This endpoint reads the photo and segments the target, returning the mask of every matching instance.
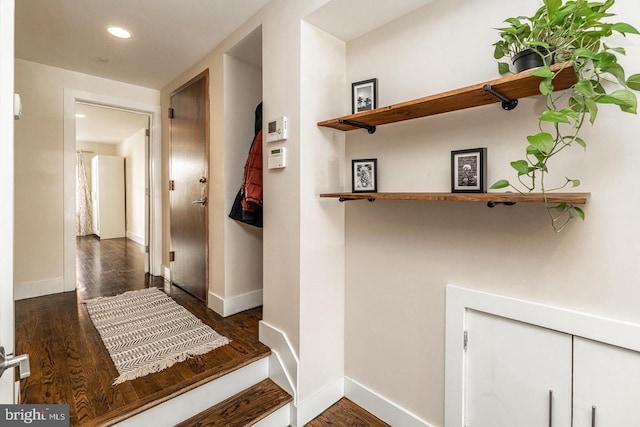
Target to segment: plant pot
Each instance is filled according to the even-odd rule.
[[[531,69],[540,67],[545,65],[546,60],[548,66],[549,65],[553,64],[553,53],[545,49],[537,49],[529,48],[517,54],[512,57],[512,62],[517,73]]]

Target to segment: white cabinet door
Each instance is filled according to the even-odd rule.
[[[611,427],[636,426],[640,425],[640,353],[631,350],[625,349],[578,337],[574,337],[574,427]],[[595,424],[592,424],[592,409],[595,405]]]
[[[125,181],[124,158],[117,156],[99,155],[92,158],[92,190],[94,193],[94,231],[101,239],[122,238],[126,236],[125,212]]]
[[[571,335],[476,311],[468,310],[466,320],[467,342],[465,374],[465,410],[467,427],[564,427],[570,427],[571,421],[572,341]],[[550,408],[550,391],[552,391],[552,400]],[[552,413],[552,424],[548,421]]]

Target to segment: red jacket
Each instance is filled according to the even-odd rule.
[[[263,200],[263,176],[262,143],[262,130],[260,130],[252,143],[251,149],[245,165],[242,189],[243,198],[242,199],[242,205],[243,211],[253,212],[257,211],[258,206],[262,206]]]

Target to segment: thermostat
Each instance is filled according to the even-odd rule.
[[[267,131],[266,142],[273,142],[282,140],[286,140],[288,138],[287,117],[282,116],[272,121],[269,121],[267,125]]]
[[[285,147],[269,149],[268,158],[268,169],[273,169],[282,168],[286,167],[286,151]]]

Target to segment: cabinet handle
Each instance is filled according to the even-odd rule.
[[[549,390],[549,421],[548,425],[549,427],[553,427],[552,414],[553,416],[553,391],[551,390]]]
[[[592,406],[592,416],[591,427],[596,427],[596,421],[595,423],[596,413],[596,406]]]

